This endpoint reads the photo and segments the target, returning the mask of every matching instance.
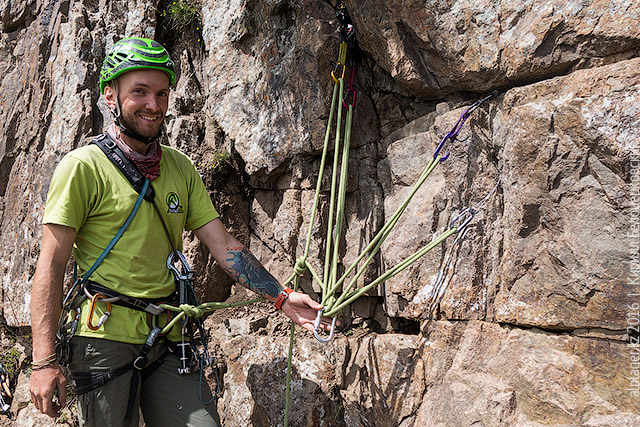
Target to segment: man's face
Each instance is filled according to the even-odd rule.
[[[169,76],[162,70],[142,69],[127,72],[118,78],[117,87],[117,93],[120,103],[122,124],[129,129],[134,131],[143,136],[149,138],[155,137],[160,133],[162,124],[168,107],[169,85]],[[105,92],[105,99],[111,108],[115,108],[115,94],[112,87],[106,87]]]

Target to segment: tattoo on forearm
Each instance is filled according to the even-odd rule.
[[[271,300],[275,300],[280,292],[283,288],[278,282],[261,264],[247,249],[242,247],[234,248],[228,247],[227,252],[229,257],[225,260],[231,264],[225,269],[230,276],[240,284],[261,295]]]

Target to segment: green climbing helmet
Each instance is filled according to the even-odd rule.
[[[176,75],[174,69],[174,63],[170,58],[168,53],[162,45],[155,41],[150,39],[135,37],[129,37],[121,40],[114,44],[106,56],[103,63],[100,75],[100,94],[104,93],[104,89],[109,82],[126,72],[136,69],[157,69],[168,73],[170,86],[174,85],[176,81]]]

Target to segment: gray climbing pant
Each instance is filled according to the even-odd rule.
[[[163,362],[149,377],[142,381],[137,393],[132,414],[131,426],[138,426],[140,411],[147,427],[179,426],[208,427],[219,427],[220,423],[215,401],[205,406],[201,401],[200,393],[204,401],[209,401],[212,395],[206,381],[202,379],[202,391],[200,392],[200,371],[185,375],[178,374],[179,360],[175,355],[167,353]],[[129,400],[131,379],[134,372],[130,370],[92,391],[78,396],[78,418],[81,427],[104,427],[123,426]],[[72,359],[69,367],[72,372],[89,372],[115,369],[133,361],[140,353],[143,344],[130,344],[101,339],[76,336],[71,341]],[[161,343],[153,346],[148,355],[149,365],[158,359],[164,351],[165,345]]]

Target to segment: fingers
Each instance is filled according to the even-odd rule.
[[[54,391],[58,390],[59,401],[64,404],[66,399],[66,380],[63,375],[57,367],[52,367],[32,372],[30,383],[30,392],[32,401],[37,409],[42,413],[54,418],[58,416],[59,405],[53,403],[53,399]]]
[[[292,292],[286,300],[290,302],[295,305],[303,308],[308,307],[317,311],[323,308],[323,305],[313,300],[309,295],[299,292]]]
[[[66,404],[66,380],[63,376],[62,381],[58,382],[58,394],[59,408],[57,409],[64,407]]]
[[[310,296],[306,294],[302,294],[304,295],[304,300],[310,308],[314,309],[315,310],[321,310],[323,307],[323,305],[318,302],[317,302],[310,297]]]

